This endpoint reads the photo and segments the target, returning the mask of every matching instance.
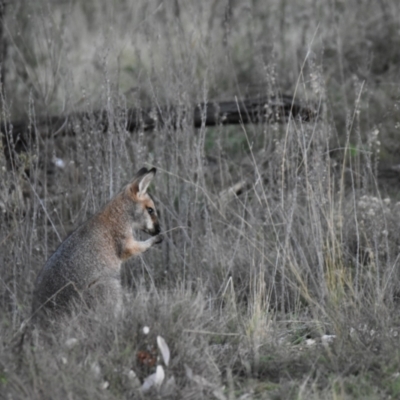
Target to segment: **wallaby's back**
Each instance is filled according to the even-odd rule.
[[[120,310],[122,303],[122,292],[120,280],[120,270],[122,262],[131,256],[141,253],[162,240],[159,234],[160,230],[157,214],[153,202],[147,193],[147,189],[156,171],[143,168],[138,173],[132,182],[128,185],[118,194],[101,210],[67,237],[48,260],[36,279],[32,305],[34,315],[52,311],[58,313],[69,309],[73,303],[83,303],[90,307],[97,303],[111,305],[116,312]],[[136,241],[133,236],[133,229],[140,229],[154,236],[144,242]]]

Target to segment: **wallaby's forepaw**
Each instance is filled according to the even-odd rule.
[[[162,242],[163,240],[163,236],[162,234],[158,234],[158,235],[154,237],[154,244],[158,244]]]

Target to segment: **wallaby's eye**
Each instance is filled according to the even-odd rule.
[[[148,207],[147,210],[150,215],[154,213],[154,209],[150,207]]]

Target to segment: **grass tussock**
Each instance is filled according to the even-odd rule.
[[[6,4],[3,22],[7,51],[3,63],[4,79],[0,102],[2,128],[13,130],[12,120],[26,119],[36,128],[37,115],[69,114],[76,136],[53,135],[31,139],[26,152],[17,153],[10,142],[2,140],[0,151],[0,398],[31,399],[77,398],[82,399],[157,398],[212,399],[368,399],[397,398],[400,392],[399,361],[399,234],[398,171],[385,166],[396,163],[399,111],[399,6],[396,1],[300,2],[185,2],[121,1],[29,2],[21,0]],[[79,311],[45,332],[29,324],[33,283],[39,270],[65,236],[101,207],[142,166],[156,166],[159,172],[150,190],[160,211],[165,238],[161,246],[125,264],[121,276],[126,293],[122,318],[92,311]],[[193,128],[190,114],[195,104],[221,99],[272,94],[291,93],[318,111],[318,119],[306,123],[293,118],[281,123]],[[176,127],[168,117],[153,131],[127,132],[126,125],[129,107],[158,107],[181,106],[182,123]],[[140,390],[147,378],[161,369],[163,381],[146,391]],[[156,339],[162,337],[170,350],[170,361],[166,363]],[[96,118],[98,108],[106,111],[107,127]],[[80,120],[74,111],[86,111],[86,117]],[[240,195],[229,189],[241,186]],[[4,154],[14,154],[11,162]]]

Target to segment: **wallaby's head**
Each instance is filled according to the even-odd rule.
[[[130,198],[133,202],[132,214],[134,227],[152,235],[156,235],[160,233],[160,226],[156,209],[153,201],[147,192],[149,186],[156,173],[156,167],[149,170],[142,168],[138,172],[133,180],[127,187],[127,191]]]

